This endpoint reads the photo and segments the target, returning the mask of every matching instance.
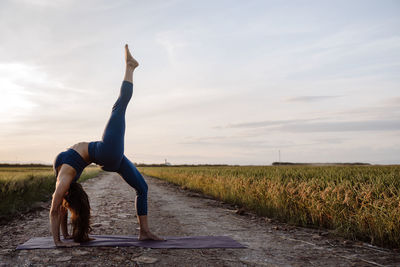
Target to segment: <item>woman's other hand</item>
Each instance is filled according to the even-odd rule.
[[[56,247],[73,247],[80,246],[80,243],[74,242],[64,242],[60,241],[55,243]]]

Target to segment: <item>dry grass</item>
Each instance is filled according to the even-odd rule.
[[[332,166],[314,167],[310,166],[244,167],[227,167],[144,167],[138,168],[146,175],[158,177],[182,186],[252,210],[261,215],[270,217],[298,225],[320,227],[333,229],[340,235],[353,239],[368,241],[376,245],[400,248],[400,166]]]
[[[0,167],[0,217],[5,217],[17,212],[29,210],[34,202],[48,200],[54,190],[56,179],[53,171],[51,167]],[[81,182],[97,175],[101,170],[97,167],[87,167],[79,180]]]

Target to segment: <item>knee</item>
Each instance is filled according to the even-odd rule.
[[[146,196],[147,196],[148,188],[148,187],[147,183],[143,180],[140,185],[139,187],[138,185],[137,191],[137,195]]]

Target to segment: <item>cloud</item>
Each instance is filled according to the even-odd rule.
[[[338,145],[343,143],[349,139],[347,138],[339,138],[335,137],[337,138],[318,138],[314,140],[316,144],[331,144]]]
[[[280,126],[288,124],[303,122],[307,122],[311,120],[309,119],[296,119],[292,120],[280,120],[272,121],[274,120],[259,121],[251,122],[239,123],[229,124],[225,126],[220,126],[214,127],[218,129],[227,128],[261,128],[273,126]]]
[[[43,7],[56,7],[60,8],[60,7],[72,4],[72,1],[70,0],[14,0],[15,3],[22,4],[22,5],[26,4],[34,6]]]
[[[299,96],[295,97],[292,97],[284,99],[288,102],[316,102],[326,100],[330,100],[330,99],[342,97],[343,96]]]
[[[156,34],[156,42],[160,44],[166,51],[168,59],[173,68],[178,62],[177,55],[178,57],[178,51],[183,48],[188,44],[186,41],[182,40],[182,38],[181,34],[173,31],[163,31],[165,32],[160,32]]]
[[[364,119],[385,120],[389,118],[400,118],[400,97],[396,96],[394,97],[386,98],[380,101],[373,105],[357,107],[352,108],[345,110],[340,110],[332,113],[333,116],[351,117],[364,118]]]
[[[277,147],[276,143],[268,141],[261,140],[249,139],[232,136],[221,136],[217,137],[199,137],[187,138],[187,140],[178,142],[178,144],[183,145],[197,145],[213,147],[222,147],[225,149],[235,149],[239,148],[249,150],[249,149],[256,150],[272,148],[276,148]],[[280,147],[285,147],[295,145],[293,144],[284,144],[280,143]]]
[[[224,127],[226,128],[265,128],[270,131],[295,132],[338,132],[361,131],[396,131],[400,130],[400,118],[396,119],[378,120],[342,121],[318,121],[310,119],[287,120],[273,121],[266,121],[252,122],[236,124],[231,124]]]
[[[396,96],[398,97],[394,97],[387,99],[385,102],[384,100],[385,104],[392,106],[391,105],[399,107],[400,110],[400,96]]]
[[[338,132],[371,131],[396,131],[400,130],[400,118],[396,120],[380,120],[358,121],[334,122],[318,122],[296,123],[282,125],[275,130],[285,131],[292,132]]]
[[[281,120],[269,120],[251,121],[217,126],[212,128],[221,130],[226,129],[246,129],[250,130],[263,129],[286,132],[346,132],[353,131],[357,132],[364,131],[396,131],[400,129],[400,97],[394,97],[386,98],[379,101],[374,104],[367,106],[360,106],[343,110],[324,113],[324,117],[301,118]],[[294,97],[291,101],[314,101],[314,96],[310,97]],[[311,114],[316,113],[313,109]],[[326,96],[329,98],[337,96]],[[325,98],[325,96],[320,97]]]

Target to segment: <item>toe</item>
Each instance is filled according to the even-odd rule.
[[[126,54],[131,57],[132,57],[132,56],[129,49],[128,45],[125,46],[126,52]]]

